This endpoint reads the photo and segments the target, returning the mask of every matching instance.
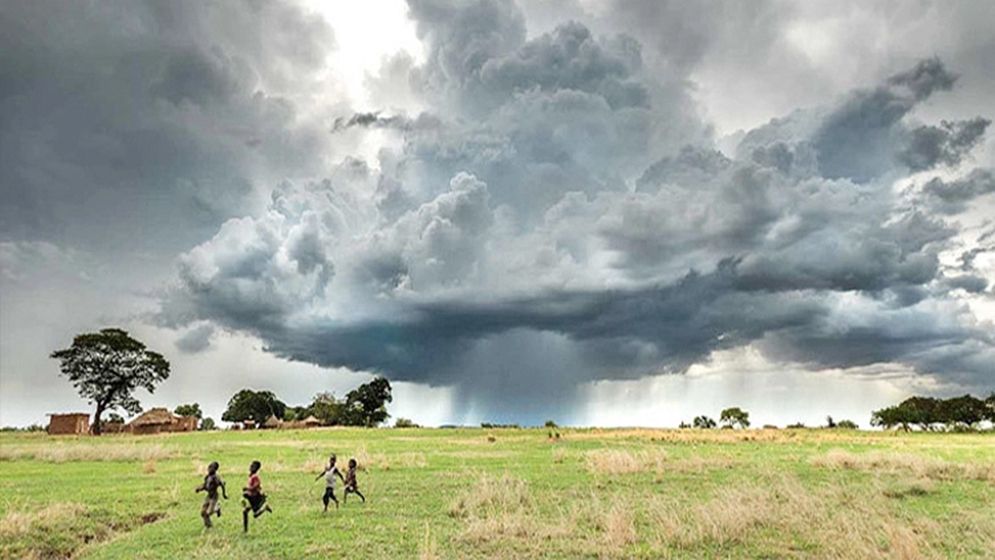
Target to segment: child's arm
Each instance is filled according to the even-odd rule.
[[[345,483],[345,479],[340,470],[336,468],[335,470],[335,474],[337,474],[342,481],[344,483]]]
[[[315,481],[317,481],[319,480],[326,474],[327,470],[326,471],[322,471],[315,479]]]
[[[223,498],[226,500],[228,499],[228,495],[227,497],[225,482],[224,484],[223,480],[219,480],[219,485],[222,491]]]
[[[199,486],[195,488],[195,493],[198,493],[202,491],[206,491],[206,481]]]

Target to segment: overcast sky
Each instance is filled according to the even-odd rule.
[[[269,388],[290,404],[304,404],[318,391],[344,392],[379,373],[396,382],[392,413],[424,424],[545,421],[587,425],[671,425],[733,405],[749,409],[755,423],[823,422],[826,414],[867,424],[871,410],[916,394],[986,394],[995,388],[995,144],[990,124],[995,112],[995,4],[989,1],[849,2],[750,2],[415,0],[372,2],[0,2],[0,425],[43,423],[47,412],[89,410],[48,356],[81,332],[122,326],[170,360],[173,374],[154,394],[137,394],[145,408],[195,401],[217,419],[234,391]]]

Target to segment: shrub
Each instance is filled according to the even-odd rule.
[[[395,428],[416,428],[420,426],[408,418],[397,418],[394,425]]]
[[[703,415],[695,417],[693,421],[693,425],[695,428],[706,429],[711,429],[716,427],[716,422],[712,419]]]
[[[854,430],[859,429],[858,424],[850,420],[840,420],[835,426],[840,429],[847,429]]]

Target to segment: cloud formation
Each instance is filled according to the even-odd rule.
[[[428,52],[424,63],[400,65],[425,111],[415,116],[357,113],[336,123],[335,129],[371,127],[393,130],[399,143],[381,150],[375,166],[346,158],[326,180],[282,183],[263,213],[231,220],[211,239],[181,257],[180,286],[165,299],[160,320],[176,325],[202,320],[259,336],[274,355],[321,365],[384,373],[391,378],[456,388],[467,407],[539,417],[542,407],[569,410],[579,383],[685,371],[718,351],[752,345],[771,359],[817,368],[846,368],[891,362],[965,386],[989,383],[995,354],[992,330],[952,294],[953,290],[984,291],[984,279],[948,278],[940,257],[961,231],[947,218],[992,190],[989,170],[967,170],[957,179],[931,179],[922,189],[895,190],[892,183],[914,172],[961,169],[989,125],[985,117],[923,125],[909,116],[930,97],[955,87],[956,77],[938,58],[925,60],[827,106],[801,110],[747,132],[733,155],[719,152],[686,84],[646,70],[639,41],[627,35],[597,36],[581,23],[569,22],[529,39],[522,13],[510,2],[491,0],[451,4],[441,0],[412,0],[410,12]]]

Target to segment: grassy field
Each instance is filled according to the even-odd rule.
[[[558,441],[545,430],[427,429],[324,429],[308,431],[215,432],[136,437],[56,438],[40,434],[0,434],[0,555],[4,558],[343,558],[559,557],[684,558],[990,558],[995,550],[995,437],[989,434],[901,434],[820,430],[708,431],[684,430],[562,430]],[[358,477],[369,503],[350,501],[338,511],[321,514],[322,482],[313,482],[329,452],[356,457],[364,469]],[[214,529],[205,533],[198,514],[203,494],[193,492],[210,460],[218,460],[232,495]],[[238,498],[250,460],[262,460],[262,480],[276,513],[254,522],[247,535],[242,534]]]

